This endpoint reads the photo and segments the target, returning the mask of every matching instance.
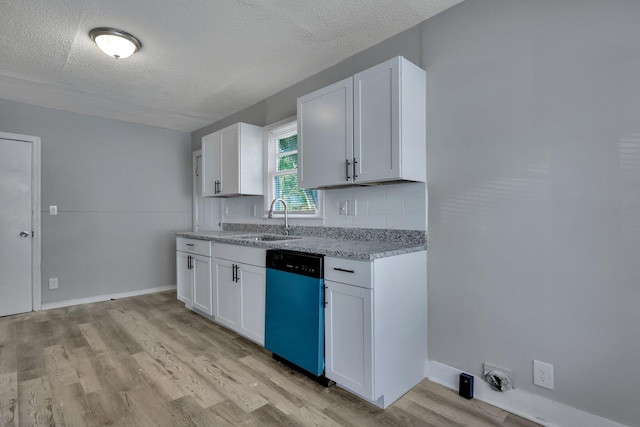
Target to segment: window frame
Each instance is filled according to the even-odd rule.
[[[291,170],[285,171],[277,171],[277,140],[298,133],[296,115],[266,126],[263,129],[263,140],[265,152],[264,177],[264,201],[263,218],[267,218],[271,203],[275,198],[275,189],[274,178],[278,176],[291,174]],[[304,219],[324,219],[323,190],[316,190],[318,197],[317,210],[314,212],[304,212],[288,211],[289,218]],[[273,211],[273,217],[280,218],[284,217],[284,211]],[[299,146],[296,152],[299,153]]]

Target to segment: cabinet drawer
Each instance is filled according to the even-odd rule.
[[[213,250],[213,256],[217,258],[229,260],[233,262],[242,263],[262,267],[266,267],[266,249],[260,248],[237,245],[216,243]]]
[[[195,254],[211,257],[211,242],[207,240],[192,239],[180,237],[177,237],[176,244],[176,250],[190,253]]]
[[[339,258],[325,257],[325,279],[333,281],[362,287],[371,289],[373,286],[372,267],[373,263],[366,261],[358,261]]]

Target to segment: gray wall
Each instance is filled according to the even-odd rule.
[[[414,27],[352,57],[319,73],[293,85],[250,107],[192,133],[192,146],[194,150],[201,148],[201,137],[240,121],[260,126],[265,126],[296,115],[296,102],[297,98],[310,92],[351,76],[365,69],[396,56],[401,55],[416,64],[420,64],[421,56],[421,48],[420,31],[419,27]]]
[[[468,0],[411,29],[287,89],[250,108],[192,134],[192,147],[199,148],[201,136],[239,120],[265,125],[295,114],[295,98],[396,55],[403,55],[427,69],[427,145],[429,225],[429,358],[480,376],[485,361],[513,370],[516,387],[625,424],[638,425],[640,410],[635,393],[640,352],[640,127],[639,79],[640,73],[640,3],[620,0],[605,2],[594,0]],[[555,365],[555,391],[532,385],[533,358]]]
[[[422,183],[406,183],[375,187],[354,187],[343,189],[324,190],[324,221],[291,219],[292,224],[333,226],[341,227],[384,228],[419,230],[426,230],[426,186]],[[421,60],[421,40],[419,27],[414,27],[317,74],[306,79],[246,109],[192,133],[192,146],[194,150],[201,147],[201,137],[239,121],[265,126],[296,115],[296,101],[298,97],[348,77],[391,58],[401,55],[418,65]],[[281,219],[270,220],[250,216],[251,205],[257,205],[258,212],[264,209],[262,196],[223,199],[222,203],[229,213],[222,218],[224,222],[248,223],[282,223]],[[358,214],[354,216],[338,215],[340,200],[356,200]]]
[[[0,99],[0,129],[5,132],[39,136],[42,142],[42,303],[47,303],[175,285],[175,231],[191,229],[191,165],[190,134],[28,105]],[[49,277],[59,277],[59,290],[48,290]],[[58,216],[49,216],[48,205],[58,205]]]
[[[469,0],[423,23],[424,66],[428,77],[427,143],[429,194],[429,346],[431,358],[479,375],[484,361],[513,369],[517,387],[625,424],[638,425],[640,418],[637,391],[640,351],[640,90],[640,2],[583,0]],[[533,358],[555,365],[555,390],[550,391],[531,385]]]

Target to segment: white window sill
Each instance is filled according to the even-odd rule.
[[[291,214],[291,213],[287,215],[289,219],[293,219],[300,220],[298,219],[312,220],[323,220],[327,219],[324,216],[320,215],[315,215],[295,214]],[[263,215],[262,219],[273,220],[278,220],[283,221],[284,219],[284,214],[276,214],[274,213],[272,218],[269,218],[268,215]]]

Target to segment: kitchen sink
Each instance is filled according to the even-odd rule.
[[[302,237],[296,236],[289,236],[270,234],[258,234],[254,235],[241,235],[234,238],[241,240],[260,241],[271,242],[300,239]]]

